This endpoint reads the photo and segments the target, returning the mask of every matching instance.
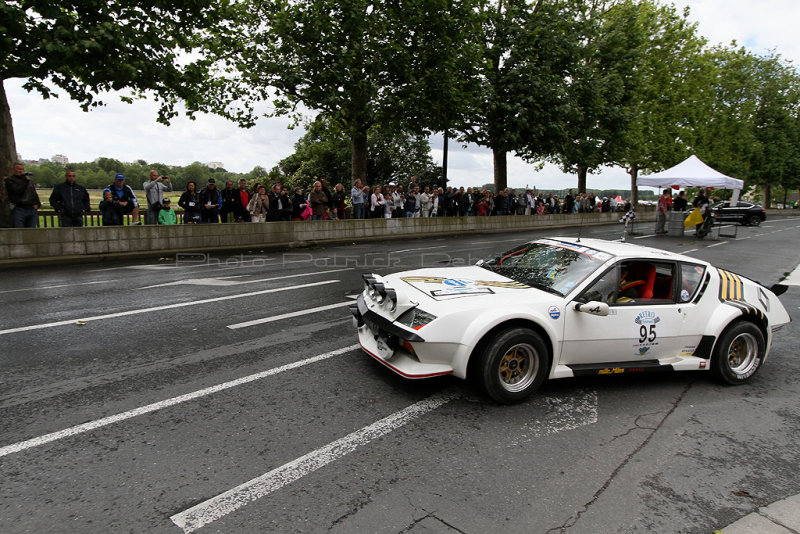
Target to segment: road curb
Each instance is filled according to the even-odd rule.
[[[800,493],[775,502],[765,507],[760,508],[722,529],[715,531],[715,534],[800,534]]]

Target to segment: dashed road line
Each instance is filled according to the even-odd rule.
[[[6,446],[0,448],[0,457],[19,452],[48,443],[87,432],[145,414],[149,413],[248,383],[324,360],[359,348],[359,344],[356,344],[268,370],[169,399],[158,402],[62,430]]]
[[[446,390],[420,401],[309,453],[175,515],[171,516],[171,520],[187,534],[195,531],[231,513],[253,501],[262,498],[352,452],[359,447],[367,444],[398,429],[407,423],[428,413],[455,399],[457,395],[453,392]]]
[[[103,280],[101,281],[97,281],[74,283],[57,285],[36,287],[23,288],[10,290],[6,290],[0,291],[0,294],[25,291],[30,291],[50,289],[79,286],[83,285],[87,285],[109,283],[119,282],[119,280]]]
[[[442,245],[440,246],[423,247],[417,248],[405,249],[393,251],[388,251],[384,254],[395,254],[409,252],[413,251],[428,250],[433,249],[446,248],[448,245]]]
[[[252,326],[301,316],[346,306],[353,303],[349,301],[334,304],[296,311],[278,315],[247,321],[226,326],[231,329],[238,329]]]
[[[324,285],[339,282],[339,280],[329,280],[319,282],[275,288],[260,291],[256,291],[239,294],[178,303],[148,308],[129,310],[121,312],[95,316],[86,317],[82,317],[61,321],[0,330],[0,335],[47,328],[72,324],[79,322],[86,322],[120,317],[190,306],[248,297],[271,293]]]
[[[314,276],[337,272],[354,270],[354,268],[341,268],[309,273],[301,273],[297,274],[251,280],[223,280],[223,278],[230,278],[248,276],[250,275],[242,275],[221,277],[186,279],[143,287],[138,289],[147,289],[171,286],[180,285],[200,285],[223,286],[231,286],[249,284],[287,279],[306,276]]]

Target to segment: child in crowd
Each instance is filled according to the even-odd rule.
[[[103,226],[123,225],[123,218],[122,209],[118,201],[112,197],[112,192],[106,189],[103,193],[103,199],[99,204],[99,209],[101,212]]]
[[[323,212],[322,220],[338,220],[338,218],[335,210],[331,210],[327,205],[324,209],[324,214]]]
[[[158,216],[158,223],[164,225],[172,225],[177,224],[177,216],[175,212],[171,207],[170,199],[165,197],[162,202],[162,208]]]

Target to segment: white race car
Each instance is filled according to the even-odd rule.
[[[777,296],[787,288],[776,284],[771,290],[749,279],[694,258],[631,244],[591,239],[553,238],[532,241],[474,266],[428,268],[382,276],[364,273],[364,289],[351,309],[362,349],[388,368],[407,378],[423,378],[451,374],[461,378],[474,377],[491,397],[501,403],[517,403],[531,394],[548,378],[660,371],[709,370],[726,383],[739,384],[753,377],[767,357],[774,332],[791,319]]]

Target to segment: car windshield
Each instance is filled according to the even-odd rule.
[[[564,296],[593,272],[610,259],[613,255],[575,244],[551,240],[539,240],[518,247],[491,259],[479,262],[479,266],[530,286]]]

